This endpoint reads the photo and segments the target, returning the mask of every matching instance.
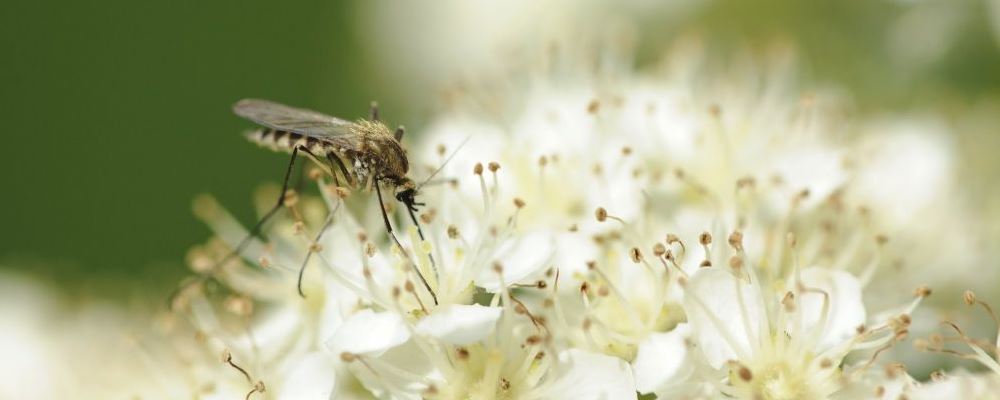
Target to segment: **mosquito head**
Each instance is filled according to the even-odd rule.
[[[403,178],[403,180],[397,184],[398,191],[395,196],[397,200],[406,205],[409,210],[416,211],[418,206],[423,206],[425,203],[418,203],[415,198],[418,194],[417,188],[413,182],[407,178]]]

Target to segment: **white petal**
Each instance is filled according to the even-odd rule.
[[[301,358],[287,374],[279,389],[277,398],[286,399],[327,400],[332,397],[336,384],[336,363],[330,355],[322,353],[312,353]]]
[[[499,275],[491,268],[485,268],[476,280],[476,285],[490,292],[499,292],[503,286],[518,282],[546,266],[546,262],[552,258],[554,251],[554,242],[551,235],[543,233],[531,233],[523,236],[515,242],[505,243],[498,252],[496,259],[503,267],[503,276],[502,283]]]
[[[829,310],[825,320],[821,321],[825,296],[821,293],[807,292],[800,295],[799,307],[805,332],[809,332],[822,322],[824,326],[820,328],[824,332],[819,344],[822,350],[836,344],[852,335],[856,327],[865,322],[866,314],[861,293],[861,285],[855,277],[844,271],[821,268],[808,268],[801,272],[802,281],[807,288],[818,289],[828,293],[830,298]]]
[[[676,382],[678,377],[683,374],[680,367],[684,366],[688,350],[685,342],[690,334],[690,329],[687,323],[681,323],[670,332],[664,333],[653,333],[639,344],[637,356],[632,365],[636,383],[636,389],[641,393],[648,393],[653,392],[671,382]]]
[[[328,347],[336,354],[347,352],[355,354],[378,356],[385,351],[406,342],[410,338],[410,333],[403,320],[398,314],[389,311],[377,313],[367,309],[354,314],[343,323],[326,343]]]
[[[417,333],[433,337],[454,345],[465,345],[482,340],[493,332],[497,321],[501,314],[501,307],[489,307],[478,305],[449,305],[438,309],[420,321],[416,327]]]
[[[629,366],[622,360],[615,357],[574,349],[560,354],[560,361],[566,363],[564,372],[547,390],[541,397],[546,399],[603,400],[633,399],[637,397],[634,381]]]
[[[749,355],[760,334],[761,319],[765,317],[757,287],[741,281],[728,272],[720,269],[710,268],[703,268],[694,275],[686,287],[684,307],[696,341],[701,348],[709,364],[716,368],[720,367],[725,361],[740,358],[739,355]],[[738,291],[742,293],[742,299],[737,295]]]

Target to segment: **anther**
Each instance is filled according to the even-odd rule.
[[[484,169],[482,163],[476,163],[476,164],[474,167],[473,171],[475,175],[482,175]]]
[[[598,113],[598,112],[600,108],[600,101],[597,99],[592,99],[587,105],[586,109],[588,113],[593,115],[594,114]]]
[[[737,230],[733,232],[729,235],[728,242],[731,247],[738,251],[743,251],[743,236],[742,232]]]
[[[458,359],[463,361],[468,360],[470,356],[470,352],[464,347],[459,347],[456,351],[456,355]]]
[[[750,369],[745,366],[741,365],[739,369],[738,374],[741,379],[746,382],[750,382],[752,380],[753,376],[753,375]]]
[[[706,246],[712,243],[712,238],[711,234],[707,232],[704,232],[699,235],[699,242],[704,246]]]
[[[608,214],[606,209],[602,207],[598,207],[595,211],[595,216],[598,222],[603,222],[607,220]]]
[[[545,167],[548,163],[548,158],[545,156],[543,155],[538,158],[538,165],[541,167]]]
[[[490,172],[495,173],[500,169],[500,165],[498,162],[492,161],[488,163],[488,170],[489,168]]]
[[[642,261],[643,259],[641,251],[636,247],[634,247],[630,249],[629,254],[630,258],[633,263],[638,263]]]
[[[795,295],[791,292],[787,292],[781,301],[781,302],[786,312],[790,313],[794,312],[796,308],[795,305]]]
[[[927,286],[921,286],[914,290],[914,295],[918,297],[926,298],[932,294],[932,289]]]
[[[445,145],[443,144],[438,144],[436,148],[437,154],[440,156],[444,156],[446,153],[447,149]]]
[[[734,270],[739,270],[741,269],[743,265],[743,261],[741,257],[737,256],[732,256],[729,260],[729,266]]]
[[[308,173],[308,178],[314,181],[318,180],[322,177],[323,173],[319,168],[311,168]]]
[[[349,352],[342,352],[340,355],[340,359],[344,362],[349,363],[355,361],[357,358],[357,356]]]
[[[450,239],[455,239],[459,236],[459,232],[457,227],[453,225],[449,225],[447,228],[447,234]]]
[[[974,305],[976,303],[977,299],[975,293],[970,290],[966,290],[963,295],[963,299],[966,304],[970,306]]]
[[[629,156],[633,151],[631,147],[627,146],[623,146],[621,150],[621,154],[624,156]]]
[[[525,207],[526,204],[525,201],[519,198],[514,198],[513,202],[516,208],[520,209]]]
[[[658,257],[662,257],[667,251],[666,247],[661,243],[657,243],[653,245],[652,249],[654,256]]]
[[[264,256],[262,256],[258,259],[258,263],[261,268],[269,268],[271,265],[270,259]]]
[[[284,195],[283,200],[283,205],[287,207],[291,207],[297,204],[299,197],[297,193],[294,189],[287,189]]]

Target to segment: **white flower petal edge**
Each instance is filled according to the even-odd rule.
[[[286,376],[278,391],[278,398],[285,399],[314,400],[328,400],[335,394],[336,382],[336,362],[329,355],[322,353],[310,353],[301,358],[297,364],[293,366]]]
[[[819,348],[829,348],[852,336],[857,326],[865,323],[866,314],[863,302],[860,283],[855,277],[844,271],[821,268],[808,268],[801,272],[802,283],[809,289],[817,289],[829,295],[830,301],[827,310],[824,310],[824,294],[811,291],[803,294],[799,304],[802,310],[799,314],[803,318],[802,325],[804,329],[811,330],[818,325],[826,312],[826,325],[820,329],[823,333],[818,344]],[[793,283],[789,283],[788,291],[793,290]],[[795,323],[789,320],[789,329]]]
[[[630,368],[623,360],[609,356],[576,349],[572,349],[560,354],[560,361],[568,364],[568,369],[550,386],[545,391],[540,398],[550,399],[599,400],[633,399],[637,397],[634,380]]]
[[[406,342],[410,337],[410,332],[402,318],[398,313],[386,311],[377,313],[371,310],[367,309],[359,312],[347,319],[326,343],[327,347],[337,354],[346,352],[351,354],[377,356],[390,349]]]
[[[699,270],[688,283],[685,293],[684,307],[696,341],[701,348],[709,364],[714,368],[720,368],[727,360],[747,358],[755,345],[749,341],[760,336],[761,319],[765,317],[758,288],[754,285],[746,285],[726,271],[708,268]]]
[[[636,389],[641,393],[650,393],[662,388],[673,381],[675,383],[685,380],[681,368],[687,359],[687,346],[685,342],[689,337],[691,330],[688,324],[682,323],[669,332],[652,334],[639,344],[637,356],[632,365],[632,369],[636,383]]]
[[[433,337],[447,343],[455,345],[465,345],[480,341],[490,335],[494,330],[496,323],[500,316],[502,309],[498,307],[488,307],[480,305],[460,305],[456,304],[438,308],[430,315],[421,320],[417,325],[415,330],[419,334]]]
[[[503,266],[502,277],[492,269],[485,268],[476,280],[476,285],[492,293],[499,292],[505,285],[509,286],[526,278],[535,272],[545,267],[547,261],[551,259],[555,251],[555,243],[551,235],[543,233],[531,233],[514,242],[507,242],[498,250],[496,259],[501,261]]]

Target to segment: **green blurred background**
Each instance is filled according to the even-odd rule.
[[[309,107],[347,118],[364,116],[369,100],[381,100],[385,118],[417,128],[433,102],[418,102],[398,88],[405,76],[383,77],[372,49],[378,45],[367,33],[390,27],[372,26],[363,2],[153,1],[52,2],[16,0],[5,2],[0,20],[3,132],[0,160],[4,196],[0,214],[0,267],[24,271],[78,294],[125,298],[144,290],[164,291],[187,273],[182,260],[188,247],[207,238],[209,233],[190,213],[190,201],[197,193],[213,193],[243,221],[252,221],[250,195],[260,183],[279,180],[286,158],[246,143],[238,133],[250,125],[230,114],[229,105],[243,97],[260,97]],[[704,36],[718,53],[781,39],[800,48],[805,82],[835,83],[848,89],[861,110],[943,110],[957,127],[972,116],[995,121],[1000,74],[1000,53],[992,32],[986,2],[966,0],[893,2],[864,0],[818,1],[769,0],[753,2],[695,2],[677,19],[674,9],[638,5],[620,11],[640,26],[640,60],[652,60],[680,34],[695,32]],[[923,18],[951,18],[944,45],[909,35],[899,22],[909,17],[917,30],[935,28],[910,15],[917,6],[926,7]],[[958,141],[972,148],[999,144],[992,124],[976,123]],[[985,183],[999,180],[991,152],[969,152],[962,162],[988,173],[975,175]],[[913,40],[917,55],[899,55],[889,45]],[[984,192],[976,196],[982,204],[996,204],[996,194]],[[421,35],[420,29],[393,28],[400,35]],[[938,49],[928,57],[918,49],[933,45]]]

